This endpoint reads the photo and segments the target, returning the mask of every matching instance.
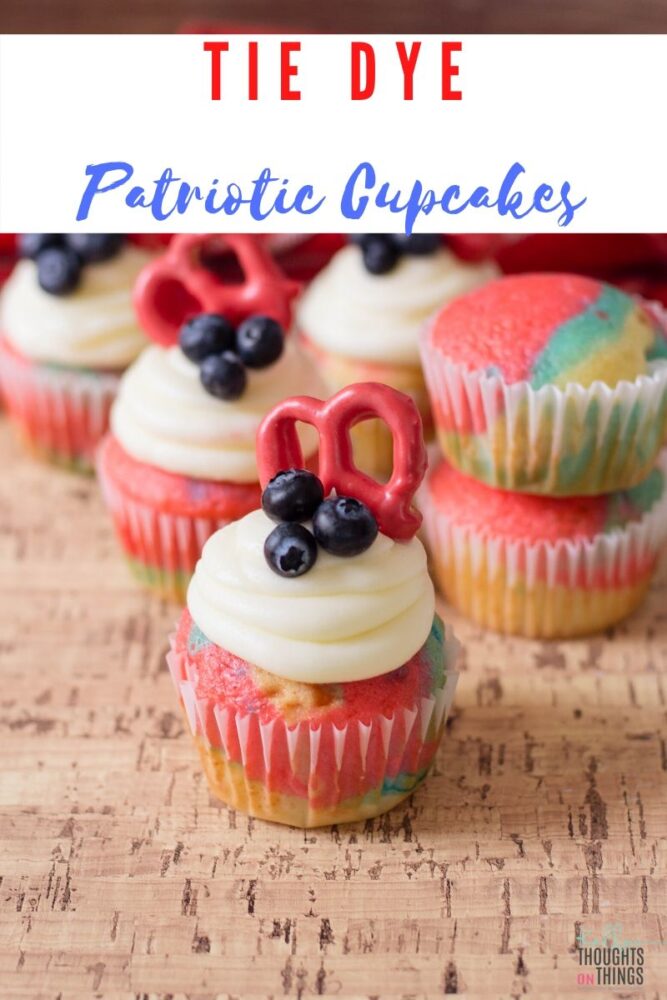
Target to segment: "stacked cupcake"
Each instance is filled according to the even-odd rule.
[[[436,576],[444,593],[455,606],[485,627],[537,637],[566,637],[610,626],[636,609],[646,589],[667,534],[667,459],[659,454],[667,432],[667,338],[664,318],[656,308],[602,282],[580,276],[535,274],[501,278],[446,305],[422,333],[422,355],[438,436],[445,460],[431,471],[422,493],[426,532]]]

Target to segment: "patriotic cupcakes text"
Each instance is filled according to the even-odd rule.
[[[407,184],[398,184],[369,161],[361,161],[342,182],[338,192],[317,191],[316,184],[296,182],[265,166],[251,179],[225,180],[215,176],[206,181],[187,179],[171,167],[165,167],[159,177],[149,181],[137,179],[133,165],[126,161],[117,160],[90,164],[84,169],[87,180],[76,214],[77,223],[88,220],[95,205],[102,200],[115,199],[114,208],[120,203],[160,222],[179,216],[191,216],[194,226],[212,216],[235,217],[235,227],[242,229],[251,222],[260,223],[277,216],[310,216],[316,214],[328,200],[338,199],[341,220],[362,221],[369,210],[378,209],[387,214],[386,228],[395,230],[397,216],[404,233],[411,234],[417,223],[439,230],[447,228],[445,218],[472,214],[475,210],[490,212],[508,221],[524,219],[533,214],[552,214],[559,228],[567,228],[588,198],[574,194],[569,179],[530,182],[528,169],[519,160],[510,165],[503,175],[486,184],[470,185],[458,179],[428,181],[415,178]],[[136,230],[141,231],[143,222],[138,218]]]

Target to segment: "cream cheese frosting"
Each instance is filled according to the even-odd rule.
[[[350,244],[338,252],[323,271],[315,278],[301,299],[297,309],[297,320],[300,330],[315,344],[329,352],[361,360],[413,365],[419,365],[418,334],[425,321],[448,301],[498,276],[498,269],[492,263],[472,264],[461,262],[447,247],[427,256],[403,255],[389,274],[373,275],[364,268],[360,247]]]
[[[363,554],[349,558],[333,556],[320,549],[312,570],[298,578],[283,578],[270,569],[263,554],[264,542],[275,525],[260,509],[218,531],[206,543],[188,590],[187,605],[193,620],[210,641],[253,664],[289,680],[311,683],[338,683],[361,680],[389,672],[407,662],[420,649],[430,633],[435,609],[434,589],[427,570],[425,550],[417,537],[404,544],[381,534]]]
[[[80,368],[121,369],[133,361],[145,345],[146,340],[137,323],[132,304],[132,289],[139,272],[152,257],[149,253],[128,244],[113,258],[105,262],[88,264],[82,269],[80,285],[71,294],[59,296],[47,293],[38,284],[36,264],[28,259],[18,263],[4,288],[0,301],[0,324],[7,339],[22,355],[35,361]]]
[[[149,346],[124,375],[111,414],[111,430],[126,452],[136,459],[164,470],[194,478],[242,483],[258,482],[254,440],[261,420],[282,398],[302,393],[319,394],[322,386],[311,364],[299,350],[294,337],[287,337],[283,354],[276,363],[259,370],[248,370],[248,386],[240,399],[228,403],[208,393],[201,384],[199,368],[185,356],[179,347]],[[317,437],[312,428],[304,428],[302,442],[307,456],[317,449]]]

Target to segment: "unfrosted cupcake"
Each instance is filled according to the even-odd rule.
[[[264,487],[263,508],[214,534],[205,547],[188,592],[188,606],[172,639],[169,662],[212,792],[230,805],[265,819],[305,827],[363,819],[383,813],[415,789],[425,776],[439,744],[455,683],[455,645],[435,613],[434,594],[422,545],[414,535],[420,523],[410,501],[426,467],[421,424],[414,402],[383,385],[351,386],[325,404],[313,399],[285,400],[266,418],[258,437],[258,456]],[[352,470],[349,427],[360,412],[389,416],[398,440],[398,469],[388,485],[381,487]],[[294,428],[295,420],[313,421],[321,435],[320,478],[305,470]]]
[[[667,342],[663,314],[656,308],[596,279],[560,274],[509,276],[461,297],[444,308],[422,333],[422,356],[440,442],[447,458],[462,471],[494,487],[555,495],[593,494],[626,488],[643,480],[651,469],[667,432]]]
[[[122,371],[136,358],[146,342],[135,319],[131,297],[134,280],[150,258],[146,252],[128,244],[122,236],[79,234],[69,236],[41,235],[21,237],[21,249],[24,259],[17,264],[2,291],[0,306],[0,374],[7,408],[22,439],[33,453],[65,467],[81,471],[92,471],[94,450],[107,429],[109,412]]]
[[[588,633],[611,626],[635,610],[645,594],[667,535],[667,453],[663,453],[657,466],[642,483],[626,491],[597,496],[557,498],[495,490],[459,473],[445,461],[432,470],[420,495],[426,538],[436,579],[450,603],[480,624],[500,631],[542,638],[565,637]]]
[[[183,602],[189,581],[205,540],[217,529],[259,507],[261,493],[255,456],[255,437],[262,418],[282,397],[319,388],[319,381],[308,360],[300,352],[294,336],[286,336],[281,322],[288,316],[291,290],[261,251],[247,280],[261,285],[260,294],[246,295],[243,286],[234,286],[243,296],[243,306],[231,312],[235,322],[218,313],[199,313],[173,330],[163,303],[154,326],[153,296],[156,291],[155,274],[163,264],[156,260],[139,279],[136,293],[138,310],[149,334],[161,340],[146,349],[123,377],[111,415],[111,431],[99,449],[98,474],[124,552],[136,577],[147,587],[170,599]],[[250,236],[229,238],[244,257],[250,244],[253,256],[257,250]],[[309,457],[317,449],[316,435],[307,433],[304,439]]]
[[[371,380],[385,383],[411,395],[419,408],[427,437],[432,433],[431,415],[419,357],[419,332],[424,322],[449,300],[497,276],[498,272],[493,263],[468,264],[461,261],[445,246],[438,235],[416,235],[409,237],[375,235],[355,238],[355,242],[340,250],[307,288],[298,305],[297,324],[303,344],[315,360],[329,391],[333,393],[349,383]],[[391,470],[391,437],[379,421],[369,421],[354,430],[354,440],[359,468],[385,477]]]

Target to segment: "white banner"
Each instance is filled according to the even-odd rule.
[[[667,93],[667,39],[663,36],[221,36],[78,36],[0,36],[0,231],[187,232],[465,231],[469,232],[666,231],[664,110]]]

